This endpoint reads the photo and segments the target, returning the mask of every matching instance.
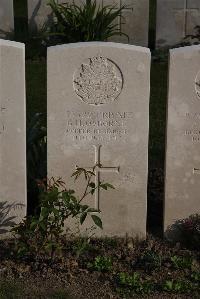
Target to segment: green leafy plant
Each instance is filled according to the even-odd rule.
[[[192,263],[192,258],[190,257],[182,257],[178,256],[174,255],[176,256],[171,257],[171,262],[172,262],[174,267],[177,269],[189,269],[187,268],[191,269]]]
[[[199,288],[200,286],[200,271],[198,272],[193,272],[191,275],[192,280],[198,283],[199,283]]]
[[[176,242],[178,241],[182,244],[181,245],[186,247],[190,249],[198,250],[200,247],[200,214],[193,214],[195,215],[191,215],[187,218],[176,221],[172,226],[168,228],[168,232],[167,233],[169,237],[172,236],[172,241],[174,240],[174,236],[177,235]]]
[[[90,243],[91,238],[95,235],[95,231],[96,227],[94,226],[91,227],[86,229],[83,236],[82,235],[74,240],[72,248],[75,253],[77,258],[81,257],[80,256],[93,248],[91,244]]]
[[[153,270],[160,268],[161,268],[162,263],[162,259],[161,256],[154,251],[152,250],[148,250],[146,251],[145,251],[141,259],[141,262],[145,269],[146,270],[150,271]]]
[[[200,271],[196,271],[191,274],[191,279],[194,290],[196,290],[200,291]]]
[[[49,0],[49,5],[53,11],[54,17],[54,22],[50,29],[50,31],[47,35],[46,43],[66,43],[75,42],[98,41],[104,41],[111,37],[115,35],[124,35],[129,39],[127,35],[120,31],[115,21],[118,17],[122,18],[121,13],[123,9],[128,6],[123,5],[119,10],[116,6],[107,5],[103,7],[94,0],[88,0],[80,6],[76,5],[74,2],[71,4],[67,3],[63,4],[58,4],[56,0]]]
[[[192,290],[193,288],[193,287],[190,281],[184,280],[176,280],[178,281],[172,280],[166,280],[163,285],[163,290],[172,293],[185,293]]]
[[[92,263],[88,263],[87,266],[88,268],[101,272],[107,272],[111,271],[112,267],[112,259],[110,257],[102,256],[97,256]]]
[[[140,276],[139,273],[135,272],[131,275],[127,274],[129,273],[122,272],[120,274],[119,272],[117,279],[117,283],[119,287],[117,290],[120,294],[130,294],[128,295],[135,294],[149,294],[153,289],[153,284],[149,281],[143,281]]]
[[[179,230],[181,233],[181,240],[187,247],[199,249],[200,245],[200,216],[199,214],[195,214],[179,222]]]
[[[72,217],[82,225],[89,214],[95,226],[103,229],[101,219],[99,216],[100,211],[94,209],[85,204],[82,204],[83,200],[90,194],[94,194],[96,188],[100,188],[106,184],[101,182],[98,187],[92,182],[92,178],[96,175],[94,173],[96,165],[94,166],[93,171],[88,171],[82,168],[78,168],[72,175],[77,180],[82,174],[86,181],[86,186],[82,196],[81,197],[77,197],[74,190],[67,190],[64,182],[60,179],[53,179],[40,181],[39,184],[42,191],[40,195],[40,202],[39,206],[40,210],[39,214],[32,216],[26,217],[20,224],[13,228],[14,235],[16,236],[16,245],[18,254],[22,255],[25,254],[32,254],[37,256],[43,254],[48,254],[52,256],[63,249],[62,238],[63,234],[66,233],[65,225]]]

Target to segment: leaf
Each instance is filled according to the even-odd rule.
[[[92,182],[89,184],[89,188],[90,186],[93,190],[95,188],[95,184],[96,183]]]
[[[95,193],[95,189],[93,189],[89,192],[93,195]]]
[[[102,189],[107,190],[109,189],[107,188],[114,189],[116,188],[112,185],[108,183],[100,183],[100,185],[99,185]]]
[[[49,213],[49,212],[48,208],[44,207],[41,209],[41,214],[39,215],[43,218],[45,218]]]
[[[91,213],[92,212],[100,212],[98,210],[93,208],[90,208],[86,211]]]
[[[47,229],[44,223],[42,222],[40,222],[39,225],[42,229],[45,233]]]
[[[84,222],[87,216],[87,213],[85,212],[81,214],[80,219],[80,224],[82,225]]]
[[[30,225],[30,229],[32,230],[33,229],[34,230],[38,223],[37,219],[36,221],[32,221]]]
[[[89,207],[88,205],[82,205],[81,210],[82,208],[82,212],[86,211]]]
[[[92,220],[94,221],[95,225],[102,229],[103,229],[102,220],[100,219],[101,218],[95,215],[91,215]]]

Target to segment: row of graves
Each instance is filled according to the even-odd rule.
[[[69,188],[75,184],[71,176],[77,166],[92,170],[95,165],[95,182],[97,187],[100,181],[105,181],[110,183],[116,188],[107,192],[103,191],[97,188],[93,197],[88,198],[89,205],[100,211],[104,226],[103,231],[99,231],[98,235],[117,236],[127,235],[145,237],[146,233],[147,204],[148,154],[150,76],[151,55],[148,48],[137,46],[106,42],[90,42],[55,46],[48,48],[47,67],[47,133],[48,149],[47,153],[48,177],[61,177],[66,183]],[[199,190],[200,170],[200,46],[191,46],[170,50],[170,55],[167,126],[165,187],[164,216],[164,231],[167,232],[170,226],[176,221],[192,214],[200,212]],[[0,40],[0,144],[0,163],[1,167],[0,178],[0,195],[2,200],[10,204],[17,203],[17,207],[9,212],[16,217],[16,222],[20,221],[26,214],[27,204],[26,193],[26,125],[25,72],[25,48],[23,44],[15,42]],[[84,189],[84,179],[76,187],[79,193]]]
[[[156,23],[156,48],[169,47],[181,43],[188,35],[195,35],[196,30],[196,26],[200,25],[200,0],[157,0]],[[126,4],[126,8],[122,10],[122,15],[117,19],[118,28],[127,35],[130,37],[128,43],[141,46],[148,46],[149,16],[149,0],[97,0],[97,4],[101,6],[112,5],[117,9]],[[27,10],[29,30],[33,33],[41,29],[44,24],[51,24],[53,18],[51,9],[48,4],[48,0],[27,0]],[[0,36],[4,38],[9,33],[14,32],[14,23],[13,0],[0,0]],[[127,43],[127,37],[123,35],[113,38],[111,41],[122,43]],[[68,3],[73,3],[73,0],[57,0],[59,4]],[[86,0],[75,0],[74,3],[81,6]]]

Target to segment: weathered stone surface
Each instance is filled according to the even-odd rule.
[[[125,5],[128,7],[122,11],[122,15],[118,22],[120,30],[129,36],[129,40],[128,42],[127,37],[123,36],[117,36],[110,39],[113,41],[123,43],[127,43],[135,45],[144,46],[148,46],[148,38],[149,18],[149,0],[102,0],[103,5],[116,5],[117,9],[123,5]]]
[[[11,209],[10,215],[17,217],[13,220],[17,222],[26,215],[26,135],[25,126],[26,122],[25,111],[25,49],[24,44],[2,40],[0,40],[0,201],[2,202],[6,201],[9,204],[20,204]]]
[[[169,94],[168,103],[167,145],[166,156],[166,175],[165,198],[164,223],[165,230],[175,221],[187,217],[191,214],[200,212],[199,187],[200,189],[200,153],[199,149],[200,141],[200,57],[200,46],[194,46],[181,48],[170,50]]]
[[[0,3],[0,38],[5,38],[14,32],[14,21],[13,4],[13,0],[1,0]]]
[[[156,38],[156,45],[159,49],[159,47],[168,46],[172,46],[178,44],[183,41],[184,38],[188,35],[194,34],[195,30],[194,31],[195,26],[200,25],[200,1],[198,0],[157,0],[157,15]]]
[[[118,27],[122,29],[120,30],[125,33],[129,36],[129,43],[134,45],[147,46],[148,44],[148,34],[149,12],[149,0],[99,0],[96,2],[100,5],[114,5],[118,8],[125,4],[128,7],[122,11],[122,17],[118,18]],[[28,9],[29,25],[32,31],[42,27],[42,26],[46,20],[49,24],[52,20],[52,16],[50,7],[46,4],[48,0],[28,0]],[[112,41],[120,42],[124,43],[128,43],[128,38],[122,35],[112,38]],[[81,3],[84,3],[84,0],[75,0],[76,5],[81,5]],[[57,2],[61,3],[72,2],[71,0],[60,0]]]
[[[66,181],[69,188],[77,188],[80,195],[85,184],[83,180],[74,185],[74,181],[70,177],[77,167],[92,168],[96,163],[102,165],[97,168],[96,182],[99,180],[109,182],[115,186],[116,190],[96,192],[95,197],[88,199],[91,206],[101,210],[104,227],[103,234],[110,235],[125,235],[125,234],[145,236],[146,230],[147,169],[149,100],[150,54],[149,50],[145,48],[114,43],[107,43],[96,42],[92,43],[82,43],[51,47],[48,50],[48,176],[61,177]]]

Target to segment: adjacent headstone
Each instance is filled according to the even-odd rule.
[[[128,6],[122,10],[122,14],[118,21],[118,28],[123,32],[129,36],[129,40],[123,35],[110,38],[113,41],[123,43],[127,43],[135,45],[144,46],[148,46],[148,39],[149,17],[149,0],[100,0],[104,6],[109,5],[115,5],[117,9],[122,7],[122,5]]]
[[[25,103],[25,49],[24,44],[4,40],[0,40],[0,202],[6,202],[6,205],[14,205],[10,211],[9,216],[15,216],[14,223],[20,221],[26,214],[26,133],[25,126],[26,122]],[[0,215],[4,211],[0,210]],[[0,222],[3,221],[1,217]],[[0,238],[1,236],[1,229],[0,231]],[[9,227],[3,227],[6,229]]]
[[[96,190],[95,197],[89,197],[89,205],[101,211],[104,228],[102,234],[123,236],[127,233],[133,236],[145,236],[146,230],[146,216],[147,202],[148,128],[150,76],[150,50],[145,48],[114,43],[92,42],[94,43],[81,43],[50,47],[48,51],[48,63],[47,67],[48,77],[48,177],[62,177],[66,182],[68,187],[78,189],[80,195],[83,191],[86,182],[80,181],[74,185],[74,181],[70,176],[77,166],[89,169],[96,165],[96,187],[99,181],[105,181],[114,185],[117,189],[109,191]]]
[[[14,31],[14,19],[13,4],[13,0],[1,0],[0,3],[0,38],[3,38],[10,37],[10,36]]]
[[[167,143],[166,158],[166,174],[164,224],[165,230],[176,221],[187,217],[192,214],[200,213],[200,201],[199,197],[200,181],[200,153],[199,149],[200,143],[200,46],[192,46],[170,50],[169,92],[168,105]]]
[[[182,42],[187,35],[195,34],[195,27],[200,24],[200,0],[157,0],[157,15],[156,38],[156,44],[157,48],[169,46],[173,46]]]
[[[123,35],[112,38],[112,41],[134,44],[134,45],[147,46],[148,44],[148,34],[149,12],[149,0],[101,0],[97,0],[98,5],[113,5],[117,9],[121,7],[125,4],[128,8],[123,9],[121,17],[117,19],[118,27],[123,32],[129,36],[129,42],[127,37]],[[46,0],[28,0],[28,10],[29,26],[30,30],[34,31],[42,28],[43,25],[46,21],[46,24],[51,24],[53,16],[50,7],[47,5],[48,1]],[[58,0],[58,3],[72,3],[72,0]],[[86,1],[84,0],[75,0],[75,4],[80,5]]]
[[[28,16],[29,30],[34,33],[43,28],[44,24],[48,26],[48,25],[52,23],[53,17],[51,9],[49,5],[48,4],[49,1],[47,0],[27,0],[28,12]],[[67,2],[66,0],[58,0],[57,2],[60,4]]]

